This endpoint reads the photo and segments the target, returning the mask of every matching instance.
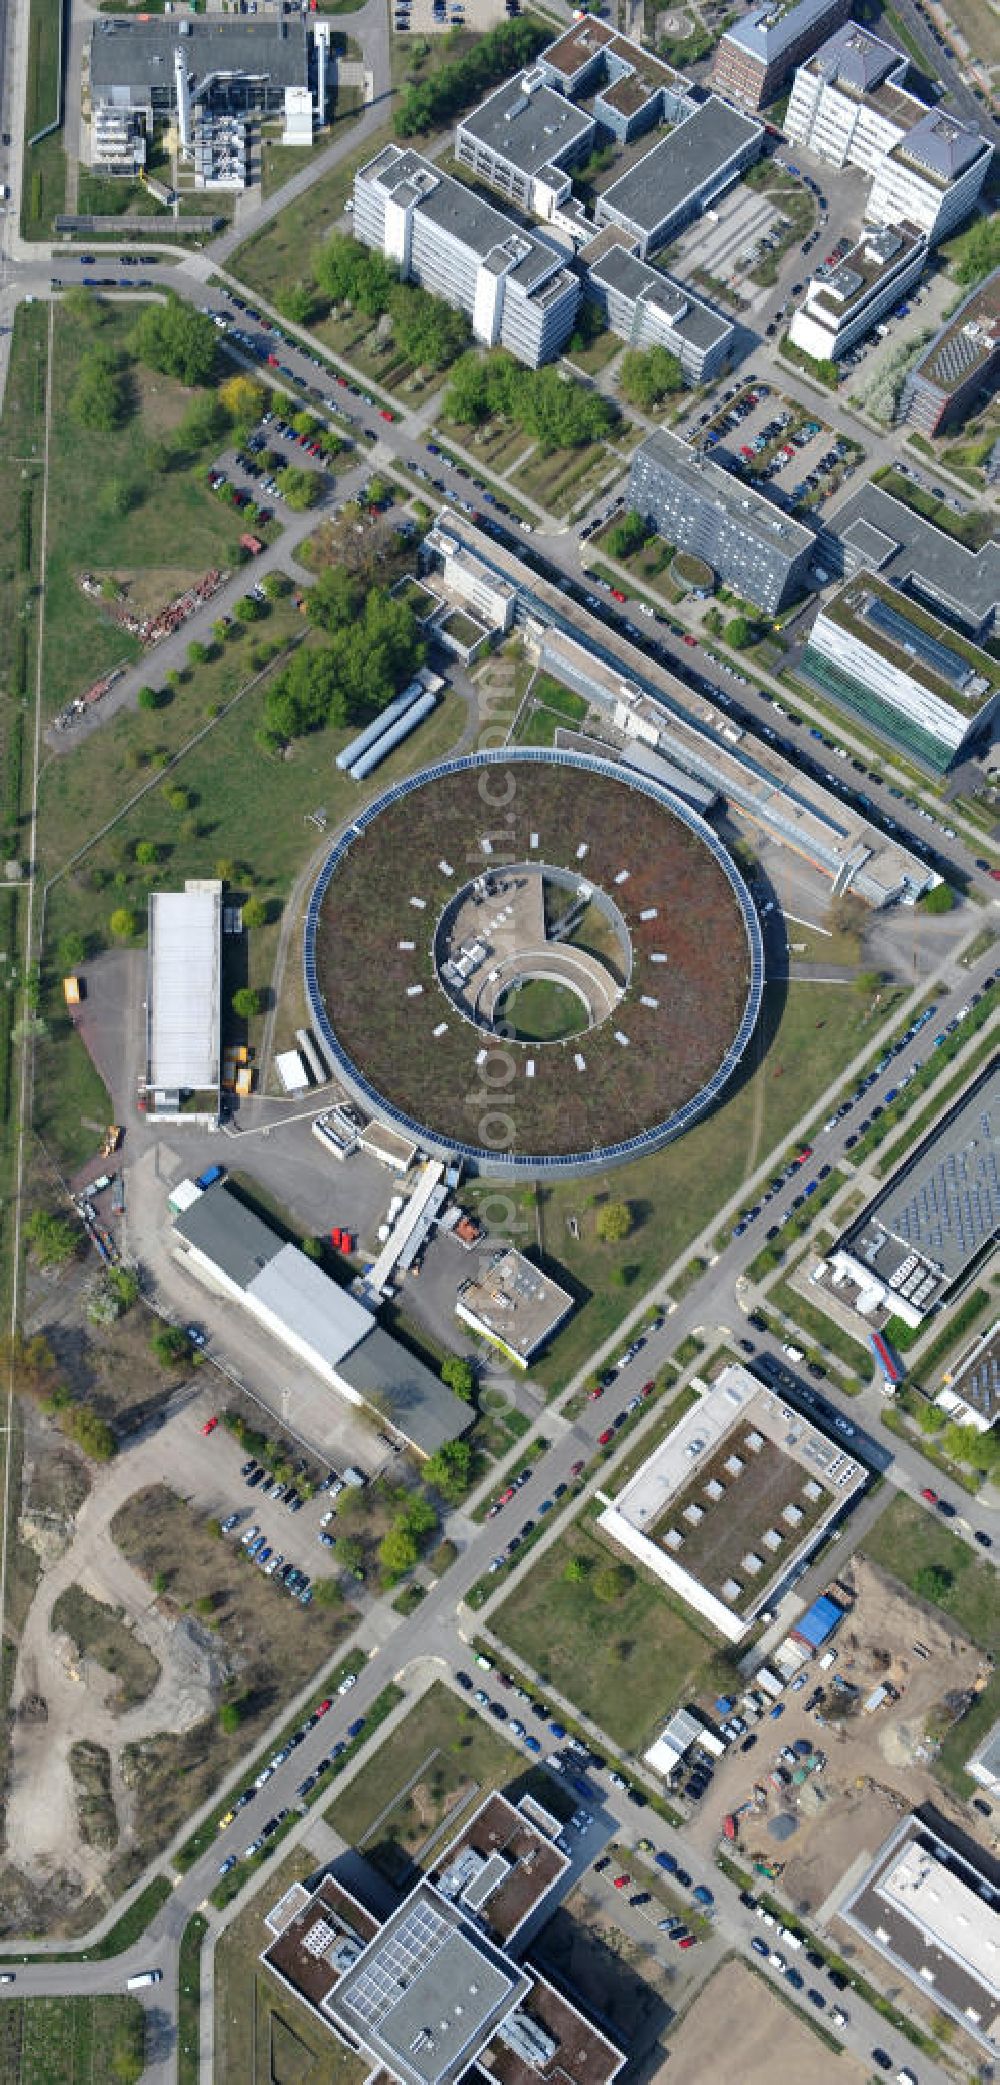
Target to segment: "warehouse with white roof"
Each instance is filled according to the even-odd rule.
[[[220,1097],[220,998],[222,882],[214,880],[188,880],[183,892],[152,893],[149,899],[146,1012],[146,1062],[141,1107],[159,1121],[204,1127],[218,1126]]]

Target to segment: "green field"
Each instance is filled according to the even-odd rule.
[[[145,2019],[140,2001],[126,1995],[71,1998],[6,1998],[0,2010],[0,2085],[99,2085],[136,2085],[144,2066]]]
[[[637,1751],[650,1742],[657,1722],[704,1686],[729,1679],[723,1648],[695,1627],[689,1614],[671,1603],[662,1588],[636,1571],[629,1591],[609,1605],[594,1589],[602,1568],[618,1557],[579,1521],[539,1557],[530,1574],[490,1618],[490,1627],[533,1672],[575,1704],[626,1751]],[[581,1558],[587,1570],[582,1582],[568,1582],[563,1573],[571,1558]]]
[[[406,1884],[423,1848],[446,1816],[458,1818],[473,1799],[524,1774],[524,1760],[514,1747],[470,1705],[458,1702],[452,1689],[435,1682],[369,1762],[325,1811],[327,1821],[395,1884]]]
[[[532,1366],[532,1375],[549,1390],[561,1389],[659,1276],[681,1254],[768,1153],[782,1144],[799,1118],[863,1046],[871,1029],[867,1003],[845,986],[794,983],[767,985],[758,1029],[742,1075],[729,1090],[731,1097],[675,1144],[652,1156],[589,1179],[548,1182],[536,1192],[533,1188],[504,1188],[510,1216],[505,1226],[495,1214],[498,1199],[492,1186],[483,1189],[485,1214],[493,1229],[506,1229],[514,1244],[534,1243],[539,1226],[548,1270],[574,1292],[578,1307],[550,1353]],[[633,1231],[621,1246],[608,1246],[597,1236],[597,1220],[604,1201],[627,1199],[633,1212]]]
[[[997,1573],[992,1565],[980,1560],[968,1543],[954,1534],[921,1505],[899,1496],[865,1536],[864,1550],[874,1562],[915,1591],[918,1573],[928,1566],[939,1566],[952,1575],[950,1588],[937,1604],[974,1643],[994,1660],[1000,1658],[1000,1602],[997,1597]],[[960,1794],[968,1794],[974,1785],[965,1771],[965,1762],[1000,1714],[1000,1674],[995,1674],[968,1713],[946,1735],[935,1763],[935,1771]]]
[[[587,1024],[585,1011],[577,995],[563,985],[547,979],[531,979],[505,993],[497,1006],[495,1018],[501,1029],[509,1031],[518,1040],[543,1043],[562,1040],[581,1032]]]

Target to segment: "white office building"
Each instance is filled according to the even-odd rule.
[[[616,226],[604,228],[579,254],[580,266],[586,270],[586,294],[598,305],[610,330],[637,349],[662,346],[676,356],[690,385],[704,384],[737,358],[739,330],[732,320],[716,311],[701,294],[639,258],[636,240]]]
[[[824,604],[814,624],[803,659],[803,672],[882,737],[941,774],[1000,713],[1000,663],[892,586],[872,575],[850,580]]]
[[[566,266],[561,252],[542,235],[526,229],[414,152],[391,144],[356,173],[354,195],[354,235],[397,265],[403,278],[417,283],[467,314],[475,338],[486,346],[503,346],[529,367],[538,367],[560,353],[572,333],[580,296],[580,282]]]
[[[927,239],[912,226],[901,224],[898,228],[867,226],[855,245],[836,268],[811,278],[802,305],[794,312],[789,330],[791,341],[816,360],[836,360],[870,332],[920,277],[928,252]]]
[[[993,149],[976,129],[950,114],[928,107],[907,87],[908,61],[890,45],[852,21],[844,25],[796,73],[784,127],[789,140],[836,167],[857,166],[874,177],[865,213],[874,223],[895,226],[909,222],[933,244],[947,234],[971,211],[985,180]]]

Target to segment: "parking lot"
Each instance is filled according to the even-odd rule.
[[[393,12],[394,26],[397,31],[421,36],[444,32],[456,26],[482,34],[521,9],[509,7],[506,0],[395,0]]]
[[[762,252],[770,251],[770,241],[776,246],[782,229],[779,212],[770,199],[740,183],[683,233],[671,253],[671,263],[685,279],[696,269],[726,284],[742,284]],[[750,283],[746,293],[752,303],[763,303],[770,292]]]
[[[824,423],[768,384],[752,384],[733,388],[731,397],[724,392],[720,412],[700,416],[688,432],[703,439],[707,447],[723,449],[738,474],[759,489],[772,485],[782,504],[795,510],[822,505],[853,473],[860,459],[845,439],[833,434]]]

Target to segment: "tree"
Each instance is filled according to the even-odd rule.
[[[650,412],[667,396],[675,395],[685,387],[685,381],[681,364],[676,356],[663,346],[654,346],[647,350],[630,350],[623,356],[619,374],[619,388],[626,397],[642,411]]]
[[[957,282],[964,286],[972,286],[994,271],[1000,263],[1000,225],[995,215],[977,219],[955,243],[952,272]]]
[[[364,1545],[360,1538],[348,1535],[337,1538],[334,1553],[338,1562],[345,1571],[355,1574],[362,1569],[364,1561]]]
[[[109,923],[110,930],[114,938],[125,941],[134,938],[138,927],[138,922],[134,911],[125,906],[120,906],[112,912]]]
[[[244,927],[252,930],[264,927],[267,923],[268,911],[266,902],[258,896],[252,896],[244,902],[242,909],[242,919]]]
[[[409,1534],[418,1540],[436,1530],[438,1518],[436,1511],[430,1501],[419,1492],[412,1493],[400,1512],[399,1525],[404,1526]]]
[[[270,571],[265,576],[262,583],[264,592],[267,598],[273,603],[285,598],[291,590],[291,583],[286,574],[278,571]]]
[[[219,387],[218,396],[234,426],[252,428],[260,421],[266,405],[266,393],[263,385],[247,374],[237,373],[225,380]]]
[[[33,1397],[41,1403],[50,1400],[55,1389],[56,1369],[55,1358],[49,1343],[41,1333],[27,1338],[18,1333],[0,1336],[0,1370],[17,1395]]]
[[[127,417],[129,402],[128,382],[120,357],[112,350],[96,344],[82,357],[69,401],[69,412],[79,425],[88,431],[107,433],[119,428]]]
[[[114,1295],[123,1313],[134,1305],[140,1293],[138,1277],[133,1270],[118,1266],[108,1268],[105,1278],[108,1287]]]
[[[378,1555],[383,1579],[388,1584],[394,1583],[411,1571],[417,1562],[419,1553],[417,1541],[403,1524],[394,1524],[387,1532],[379,1546]]]
[[[145,711],[155,711],[159,706],[160,698],[158,692],[148,685],[144,685],[139,691],[137,699],[139,708]]]
[[[727,621],[724,632],[725,640],[732,648],[739,650],[743,649],[752,642],[755,634],[752,624],[743,616],[737,615]]]
[[[357,575],[349,573],[344,566],[327,566],[319,573],[307,596],[307,617],[312,624],[332,634],[352,623],[362,604],[365,590]]]
[[[473,1467],[473,1452],[469,1443],[464,1441],[451,1441],[443,1444],[426,1462],[423,1473],[426,1482],[432,1486],[450,1503],[455,1504],[465,1495],[471,1482]]]
[[[200,641],[192,640],[187,647],[187,656],[189,664],[193,666],[200,666],[206,663],[208,656],[207,647]]]
[[[75,1256],[80,1238],[79,1229],[65,1218],[44,1210],[36,1210],[25,1225],[26,1235],[41,1266],[51,1268],[64,1265]]]
[[[562,1575],[565,1582],[576,1584],[584,1582],[588,1574],[587,1562],[582,1556],[574,1555],[569,1558],[564,1566]]]
[[[606,1204],[601,1210],[597,1220],[597,1235],[604,1243],[622,1243],[630,1234],[633,1228],[633,1217],[630,1205],[624,1201],[614,1201]]]
[[[169,291],[166,302],[145,305],[138,320],[132,338],[133,352],[146,364],[189,385],[208,386],[215,372],[218,336],[211,318],[199,312],[187,301]]]
[[[153,1332],[151,1343],[153,1352],[164,1368],[179,1368],[191,1363],[192,1351],[187,1335],[179,1326],[163,1325]]]
[[[279,491],[291,511],[304,511],[316,505],[322,497],[323,487],[319,472],[290,466],[279,472],[276,481]]]
[[[631,509],[610,532],[607,541],[608,553],[620,560],[624,560],[642,548],[650,532],[647,523],[637,511]]]
[[[71,930],[61,937],[59,945],[57,958],[60,971],[65,975],[73,972],[86,961],[87,945],[83,935],[77,931]]]
[[[263,994],[259,989],[248,987],[240,987],[233,993],[231,1002],[234,1013],[242,1020],[248,1020],[261,1014],[264,1006]]]
[[[475,1372],[470,1360],[453,1355],[446,1357],[441,1367],[441,1379],[456,1397],[467,1403],[472,1403],[475,1389]]]
[[[64,1432],[92,1461],[105,1462],[113,1458],[117,1451],[117,1443],[110,1425],[86,1402],[66,1404],[60,1415],[60,1423]]]
[[[159,859],[160,850],[157,843],[147,840],[136,842],[135,853],[135,861],[141,866],[154,866]]]
[[[954,1582],[954,1575],[951,1570],[940,1564],[928,1563],[919,1567],[914,1575],[914,1588],[918,1595],[932,1603],[939,1605],[943,1603]]]
[[[635,1573],[630,1566],[622,1563],[605,1565],[593,1575],[593,1595],[606,1604],[616,1604],[622,1600],[631,1589],[635,1582]]]

